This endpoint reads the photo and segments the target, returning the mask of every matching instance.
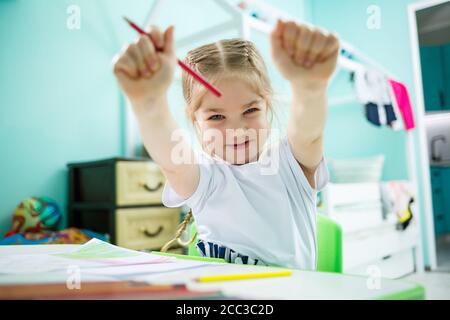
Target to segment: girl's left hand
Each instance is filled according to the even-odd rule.
[[[293,83],[307,87],[326,86],[336,68],[340,45],[337,36],[328,32],[315,28],[293,22],[283,22],[279,20],[276,27],[271,35],[272,53],[273,61],[285,79]]]

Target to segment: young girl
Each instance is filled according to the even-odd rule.
[[[223,94],[218,98],[188,75],[183,73],[183,91],[187,107],[187,114],[194,127],[203,148],[199,153],[194,152],[186,139],[173,139],[173,133],[179,129],[170,112],[167,99],[167,91],[173,79],[176,63],[173,26],[162,32],[153,26],[149,31],[149,36],[142,36],[115,59],[114,70],[120,85],[132,104],[146,148],[153,159],[160,167],[167,179],[163,194],[163,203],[170,208],[186,205],[192,209],[178,235],[184,230],[193,214],[198,232],[197,248],[203,256],[223,258],[234,263],[273,265],[294,268],[315,270],[317,261],[316,216],[316,193],[324,188],[329,178],[323,151],[323,133],[326,122],[328,83],[335,69],[339,50],[339,42],[336,36],[325,31],[292,22],[278,22],[271,35],[272,56],[275,64],[285,79],[290,83],[293,95],[287,133],[278,143],[267,147],[272,111],[272,91],[264,61],[251,41],[236,39],[225,40],[202,46],[189,52],[184,62],[201,74]],[[274,171],[268,174],[262,168],[269,155],[276,155],[278,160]],[[183,158],[195,161],[179,161],[176,150],[188,150]]]

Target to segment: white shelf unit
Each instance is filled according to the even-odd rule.
[[[246,39],[250,39],[252,31],[257,31],[267,35],[273,30],[274,24],[259,20],[247,14],[238,8],[232,1],[226,0],[210,0],[215,2],[219,8],[227,12],[230,18],[229,21],[223,22],[204,29],[196,33],[192,34],[177,41],[177,49],[188,47],[191,43],[201,41],[219,32],[223,32],[232,30],[236,31],[236,36]],[[397,79],[393,75],[382,66],[365,54],[350,44],[341,39],[341,47],[356,60],[350,59],[344,56],[340,56],[338,62],[338,72],[345,71],[354,71],[358,68],[365,66],[378,70],[393,79]],[[415,205],[420,209],[417,187],[415,148],[412,131],[407,131],[405,141],[407,157],[408,179],[412,185],[416,199]],[[271,17],[271,22],[276,21],[276,18],[286,19],[297,21],[299,20],[293,16],[265,3],[261,0],[250,0],[251,4],[259,7],[263,13]],[[127,108],[127,137],[128,153],[132,154],[135,149],[138,135],[134,118],[131,112],[131,108]],[[421,272],[424,268],[422,253],[422,244],[423,240],[420,230],[420,217],[416,214],[417,230],[417,237],[420,239],[415,247],[414,260],[415,258],[416,271]],[[168,1],[164,0],[155,0],[144,22],[146,25],[150,25],[160,11],[160,8]],[[334,107],[348,104],[357,101],[356,96],[352,94],[335,97],[331,97],[329,106]],[[381,258],[386,257],[388,252],[382,252]],[[287,97],[283,102],[288,103]],[[180,78],[179,73],[177,78]]]
[[[383,218],[382,196],[379,182],[365,182],[363,183],[329,183],[323,193],[324,212],[341,225],[343,235],[342,239],[343,273],[367,276],[375,272],[384,278],[398,278],[409,274],[420,268],[421,252],[420,235],[416,216],[405,230],[396,230],[397,220],[395,213],[390,212]],[[414,202],[411,211],[416,212]]]
[[[386,223],[353,233],[344,233],[343,238],[343,272],[347,274],[354,274],[358,275],[369,276],[374,272],[381,277],[395,279],[417,271],[418,257],[418,250],[420,250],[419,233],[416,219],[405,231],[396,231],[394,224],[387,222]]]

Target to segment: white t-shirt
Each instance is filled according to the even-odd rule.
[[[317,192],[322,190],[330,179],[324,156],[315,174],[316,188],[312,188],[293,154],[286,137],[265,150],[258,161],[238,166],[230,164],[220,159],[213,158],[204,152],[199,153],[200,180],[196,191],[186,200],[177,195],[167,182],[163,191],[163,204],[167,207],[178,207],[185,205],[191,208],[196,224],[199,239],[228,247],[241,254],[261,260],[266,264],[306,270],[316,270],[317,260],[316,212]]]

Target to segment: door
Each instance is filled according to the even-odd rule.
[[[446,96],[446,91],[444,67],[445,65],[444,48],[441,46],[421,46],[420,51],[422,70],[423,84],[426,112],[437,111],[441,111],[446,109],[446,104],[448,100]]]

